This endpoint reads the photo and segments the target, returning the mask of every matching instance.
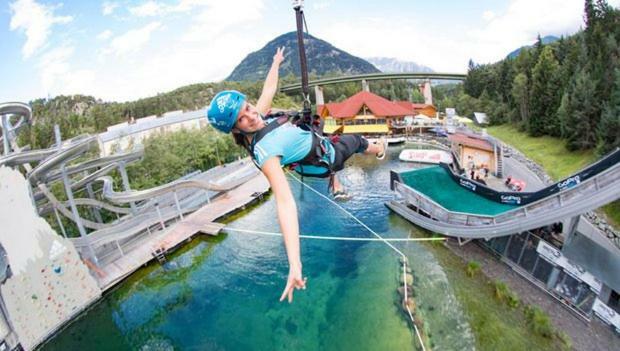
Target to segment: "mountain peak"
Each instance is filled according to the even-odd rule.
[[[402,61],[395,58],[379,57],[370,57],[365,59],[376,67],[382,72],[387,73],[417,72],[421,73],[434,72],[430,67],[425,66],[418,64],[414,62],[406,61]]]
[[[300,67],[296,32],[292,31],[281,35],[272,40],[259,50],[251,53],[243,59],[226,80],[231,81],[250,81],[263,80],[266,76],[277,48],[285,46],[285,58],[280,67],[280,75],[285,76],[289,74],[300,76]],[[309,74],[320,76],[328,74],[344,74],[349,75],[367,73],[376,73],[380,71],[367,61],[349,54],[325,41],[308,34],[304,33],[304,40]]]

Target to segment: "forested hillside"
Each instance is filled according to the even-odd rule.
[[[544,45],[540,38],[533,48],[523,48],[515,58],[507,58],[494,64],[478,65],[470,61],[468,73],[463,92],[456,99],[455,104],[460,114],[471,115],[474,110],[487,112],[492,124],[513,123],[533,136],[549,135],[566,139],[568,148],[572,150],[582,150],[596,148],[599,153],[605,153],[620,145],[620,11],[610,6],[604,0],[586,0],[585,5],[585,29],[572,36]]]

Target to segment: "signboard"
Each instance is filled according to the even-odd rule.
[[[593,309],[594,313],[606,323],[614,327],[619,334],[620,332],[620,315],[597,298],[593,305]]]
[[[505,204],[516,205],[525,205],[560,192],[570,189],[608,169],[620,162],[620,149],[612,153],[578,173],[559,182],[549,186],[536,192],[500,192],[481,184],[472,187],[468,178],[454,173],[447,165],[442,165],[457,184],[490,200]]]
[[[447,108],[445,109],[446,117],[448,118],[452,118],[456,115],[456,111],[455,108]]]
[[[563,256],[563,255],[559,250],[542,240],[540,240],[536,251],[546,260],[555,265],[562,267],[564,271],[576,279],[585,283],[596,293],[600,293],[602,286],[602,282],[580,266],[571,262]]]

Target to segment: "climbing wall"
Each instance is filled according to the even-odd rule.
[[[101,296],[101,291],[70,241],[57,234],[46,221],[38,216],[30,198],[26,181],[20,173],[5,167],[0,167],[0,243],[5,249],[12,274],[0,288],[0,293],[6,307],[9,321],[15,335],[24,349],[29,350],[35,347],[65,323]]]

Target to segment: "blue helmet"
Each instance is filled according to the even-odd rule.
[[[224,133],[230,133],[236,122],[239,112],[243,105],[243,102],[246,101],[246,96],[239,92],[234,90],[221,91],[213,98],[207,111],[207,119],[212,126]]]

